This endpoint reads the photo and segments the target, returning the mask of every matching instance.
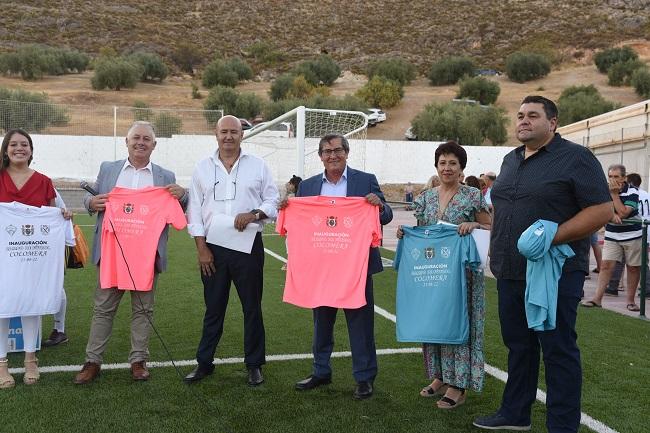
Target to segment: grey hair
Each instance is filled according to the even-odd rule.
[[[150,122],[146,121],[138,120],[139,121],[134,121],[127,132],[126,137],[128,138],[132,133],[135,128],[140,126],[144,126],[149,128],[151,132],[152,136],[152,140],[154,141],[156,140],[154,127]]]
[[[319,143],[318,154],[321,155],[322,153],[323,147],[325,143],[331,144],[331,141],[337,138],[341,139],[341,144],[346,154],[348,154],[350,149],[349,143],[346,137],[340,134],[327,134],[321,138]]]
[[[626,169],[624,165],[620,164],[613,164],[608,167],[608,172],[614,170],[618,170],[622,176],[626,176]]]

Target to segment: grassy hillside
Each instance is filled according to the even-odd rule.
[[[650,38],[650,11],[645,0],[578,0],[574,1],[544,0],[537,1],[507,0],[496,2],[476,0],[379,0],[368,1],[310,0],[259,0],[255,2],[228,0],[215,1],[125,0],[114,2],[79,0],[27,0],[3,2],[3,24],[0,30],[0,50],[10,50],[18,44],[37,42],[74,47],[94,54],[102,47],[109,46],[119,50],[143,47],[168,56],[180,42],[192,42],[199,46],[207,58],[218,52],[228,55],[238,54],[253,42],[262,40],[271,42],[286,54],[289,63],[323,51],[328,52],[346,68],[364,65],[368,60],[381,55],[401,55],[425,68],[435,59],[445,55],[462,53],[476,57],[485,66],[500,67],[506,55],[523,47],[561,50],[566,57],[579,57],[591,49],[608,46],[629,38]]]

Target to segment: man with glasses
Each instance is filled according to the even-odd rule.
[[[350,148],[346,138],[337,134],[325,135],[320,141],[318,153],[324,166],[324,172],[301,182],[297,193],[298,197],[314,196],[355,197],[364,197],[371,204],[379,207],[379,218],[382,225],[388,224],[393,217],[391,208],[386,204],[375,175],[356,170],[347,166],[347,159]],[[378,248],[370,248],[365,289],[366,305],[356,309],[344,309],[351,346],[354,379],[357,383],[353,396],[357,399],[365,399],[373,395],[373,383],[377,373],[377,365],[374,335],[374,308],[372,275],[383,270],[380,254]],[[314,325],[313,350],[314,358],[312,374],[307,378],[296,383],[295,387],[299,390],[309,390],[331,382],[331,374],[330,357],[334,346],[333,329],[338,309],[324,306],[313,309]],[[281,207],[287,206],[287,202],[283,201]]]
[[[189,234],[194,237],[204,290],[205,311],[202,334],[196,355],[198,366],[183,379],[188,383],[199,381],[214,371],[214,355],[222,334],[225,314],[232,281],[235,286],[243,308],[244,320],[244,360],[248,373],[248,386],[259,386],[264,380],[260,367],[265,363],[265,335],[261,306],[263,287],[264,248],[261,235],[265,218],[276,218],[279,194],[268,166],[263,160],[242,150],[241,145],[243,134],[239,118],[232,116],[224,116],[217,122],[216,135],[218,146],[216,152],[198,163],[193,173],[187,214]]]

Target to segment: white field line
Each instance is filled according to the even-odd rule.
[[[598,433],[620,433],[585,413],[581,411],[581,424]],[[484,369],[488,374],[505,383],[508,376],[506,372],[499,369],[486,363],[485,364]],[[397,317],[393,314],[374,304],[374,311],[379,315],[395,323]],[[538,388],[537,390],[536,397],[541,403],[546,404],[546,393]],[[286,263],[287,260],[283,257],[265,248],[266,253],[281,261]],[[383,261],[387,261],[391,259],[382,258]]]
[[[170,361],[159,362],[155,361],[147,362],[147,367],[152,368],[171,367],[175,365],[179,367],[196,366],[197,364],[196,360],[178,360],[173,363]],[[266,361],[285,361],[313,359],[313,353],[305,353],[301,354],[292,354],[272,355],[266,356]],[[49,366],[39,367],[39,373],[75,372],[79,371],[83,365],[65,365],[61,366]],[[409,348],[381,349],[376,350],[378,355],[385,355],[406,354],[421,353],[421,347],[413,347]],[[245,358],[235,357],[229,358],[215,358],[214,365],[237,364],[242,364]],[[113,363],[111,364],[102,364],[102,370],[115,370],[130,369],[130,363]],[[334,358],[347,358],[351,357],[351,351],[342,351],[340,352],[333,352],[331,356]],[[24,368],[9,368],[10,374],[24,374]]]

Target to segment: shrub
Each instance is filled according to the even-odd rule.
[[[536,53],[519,51],[509,55],[506,59],[506,73],[510,80],[520,83],[540,78],[546,76],[550,72],[551,66],[550,61],[543,55]]]
[[[170,137],[174,134],[180,134],[182,131],[182,119],[168,112],[162,112],[153,119],[153,124],[155,132],[157,137]]]
[[[365,111],[367,104],[362,100],[355,96],[348,94],[343,97],[324,96],[318,93],[307,99],[300,99],[296,98],[288,99],[284,99],[272,102],[266,105],[264,109],[264,117],[267,119],[273,119],[299,106],[303,105],[312,108],[335,110],[356,111]]]
[[[272,101],[278,101],[286,98],[290,91],[295,77],[292,73],[286,73],[277,77],[271,84],[269,92],[269,96]]]
[[[646,69],[646,64],[637,59],[614,63],[609,69],[607,73],[608,77],[608,84],[612,86],[617,86],[630,85],[633,73],[638,69]]]
[[[238,57],[236,57],[227,61],[226,64],[229,68],[236,72],[239,80],[249,80],[253,78],[253,70],[245,61]]]
[[[357,91],[356,95],[363,100],[369,105],[375,107],[389,108],[399,104],[403,96],[403,88],[398,82],[379,76],[375,76],[365,85]]]
[[[130,55],[127,59],[133,63],[140,64],[142,72],[140,77],[140,81],[147,82],[161,82],[168,76],[168,68],[161,57],[157,53],[137,52]]]
[[[76,50],[72,50],[64,48],[54,48],[43,45],[32,44],[20,46],[15,53],[5,53],[0,55],[0,72],[7,74],[20,74],[23,79],[28,80],[40,79],[45,75],[58,75],[83,72],[88,66],[89,62],[88,56]]]
[[[209,88],[220,85],[230,87],[235,87],[239,80],[238,73],[222,60],[216,59],[207,65],[203,73],[202,80],[204,87]]]
[[[258,41],[247,47],[248,56],[249,55],[254,58],[256,62],[265,66],[271,66],[283,60],[285,56],[272,44],[265,41]]]
[[[638,95],[643,98],[650,98],[650,71],[646,68],[639,68],[633,72],[630,82],[633,87]]]
[[[587,86],[572,86],[565,89],[560,96],[557,102],[559,114],[559,125],[561,126],[569,124],[611,111],[617,107],[615,104],[604,99],[593,85]]]
[[[327,86],[332,85],[336,79],[340,76],[341,70],[337,63],[329,56],[325,54],[321,54],[318,58],[301,62],[293,71],[294,75],[303,75],[309,84],[316,86],[322,83]]]
[[[459,98],[467,98],[475,100],[485,105],[495,103],[500,93],[500,87],[498,83],[487,79],[483,77],[467,77],[460,80],[460,85],[459,92],[457,96]]]
[[[210,90],[209,94],[204,104],[204,110],[223,110],[224,115],[229,114],[237,117],[252,118],[256,117],[262,110],[263,101],[258,96],[252,93],[240,93],[230,87],[222,86],[216,86]],[[217,122],[214,113],[206,113],[206,118],[210,124]]]
[[[414,79],[416,78],[417,71],[415,66],[407,61],[399,58],[389,58],[385,59],[382,59],[371,62],[367,69],[366,74],[370,80],[375,76],[380,76],[396,82],[403,86],[410,83]]]
[[[106,88],[119,91],[122,88],[134,88],[142,74],[141,66],[133,63],[121,57],[118,57],[113,59],[101,61],[95,65],[95,71],[90,83],[94,90],[102,90]]]
[[[638,59],[638,55],[629,45],[621,48],[610,48],[598,53],[594,56],[594,62],[600,73],[607,73],[614,64]]]
[[[412,127],[419,140],[440,141],[455,139],[462,145],[481,145],[488,139],[494,146],[505,143],[507,139],[507,132],[506,127],[508,120],[503,110],[492,107],[484,107],[477,105],[450,103],[427,105],[423,111],[418,114],[412,122]]]
[[[181,71],[191,74],[194,74],[194,68],[202,62],[203,57],[198,46],[191,43],[184,42],[179,44],[172,54],[172,61],[178,66]]]
[[[133,121],[150,121],[153,116],[153,112],[150,108],[148,104],[143,101],[139,100],[135,100],[132,105]]]
[[[34,93],[19,89],[15,90],[0,88],[0,129],[6,131],[12,128],[21,128],[31,132],[38,132],[50,126],[62,126],[67,125],[70,119],[66,109],[52,104],[45,93]]]
[[[472,60],[467,57],[455,56],[451,56],[442,59],[432,65],[428,77],[430,81],[431,85],[437,86],[442,85],[448,85],[457,83],[464,75],[473,76],[475,67]]]
[[[307,98],[314,93],[314,88],[306,79],[303,75],[298,75],[293,78],[291,85],[286,97],[291,98],[296,98],[300,99]]]
[[[196,83],[192,82],[191,85],[191,95],[192,99],[200,99],[203,97],[202,96]]]

